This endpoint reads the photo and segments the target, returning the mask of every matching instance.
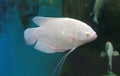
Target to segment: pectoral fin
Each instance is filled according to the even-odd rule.
[[[114,51],[113,54],[113,56],[119,56],[119,52],[118,51]]]
[[[106,54],[103,50],[100,55],[100,57],[105,57],[106,55]]]

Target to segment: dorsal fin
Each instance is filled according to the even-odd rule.
[[[46,22],[51,20],[58,19],[58,18],[47,17],[37,16],[32,19],[34,23],[35,23],[39,26],[43,26],[41,25]]]

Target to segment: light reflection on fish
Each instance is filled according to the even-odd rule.
[[[47,53],[64,52],[68,50],[70,50],[61,60],[58,64],[53,72],[57,70],[56,69],[60,66],[58,65],[62,65],[69,54],[73,51],[78,47],[88,42],[90,42],[96,39],[97,37],[96,32],[89,26],[83,22],[75,19],[69,18],[59,18],[43,17],[38,17],[38,16],[33,18],[33,22],[37,24],[40,27],[33,28],[29,28],[24,31],[24,38],[27,44],[30,45],[34,45],[34,48],[42,52]]]

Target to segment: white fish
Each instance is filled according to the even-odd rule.
[[[91,27],[81,21],[75,19],[69,18],[56,18],[40,17],[35,17],[34,16],[33,21],[39,26],[41,27],[33,28],[29,28],[24,31],[24,36],[25,40],[28,45],[35,45],[34,48],[40,51],[47,53],[64,52],[70,49],[72,49],[82,45],[88,42],[95,40],[97,36],[96,34]]]
[[[115,56],[119,56],[119,54],[116,50],[115,52],[112,44],[112,43],[108,41],[107,43],[106,41],[105,49],[105,53],[103,50],[101,53],[101,57],[103,57],[107,55],[108,57],[108,66],[110,67],[110,71],[112,71],[112,57]]]
[[[93,10],[91,14],[89,15],[94,15],[93,20],[94,22],[98,24],[99,22],[98,23],[98,19],[100,12],[100,11],[104,3],[104,0],[95,0],[95,2]]]
[[[69,18],[58,18],[42,17],[38,17],[38,16],[33,18],[33,22],[34,22],[40,27],[33,28],[29,28],[24,31],[24,36],[25,40],[28,45],[34,45],[34,48],[42,52],[47,53],[64,52],[68,50],[70,50],[61,60],[58,64],[53,72],[58,68],[60,64],[62,65],[69,54],[73,51],[78,47],[88,42],[90,42],[96,39],[97,35],[96,36],[96,32],[94,32],[92,28],[83,22],[75,19]]]

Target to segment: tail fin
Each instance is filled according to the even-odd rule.
[[[25,41],[28,45],[32,45],[35,44],[36,40],[37,41],[38,36],[37,32],[35,28],[29,28],[25,30],[24,33],[24,37]]]

